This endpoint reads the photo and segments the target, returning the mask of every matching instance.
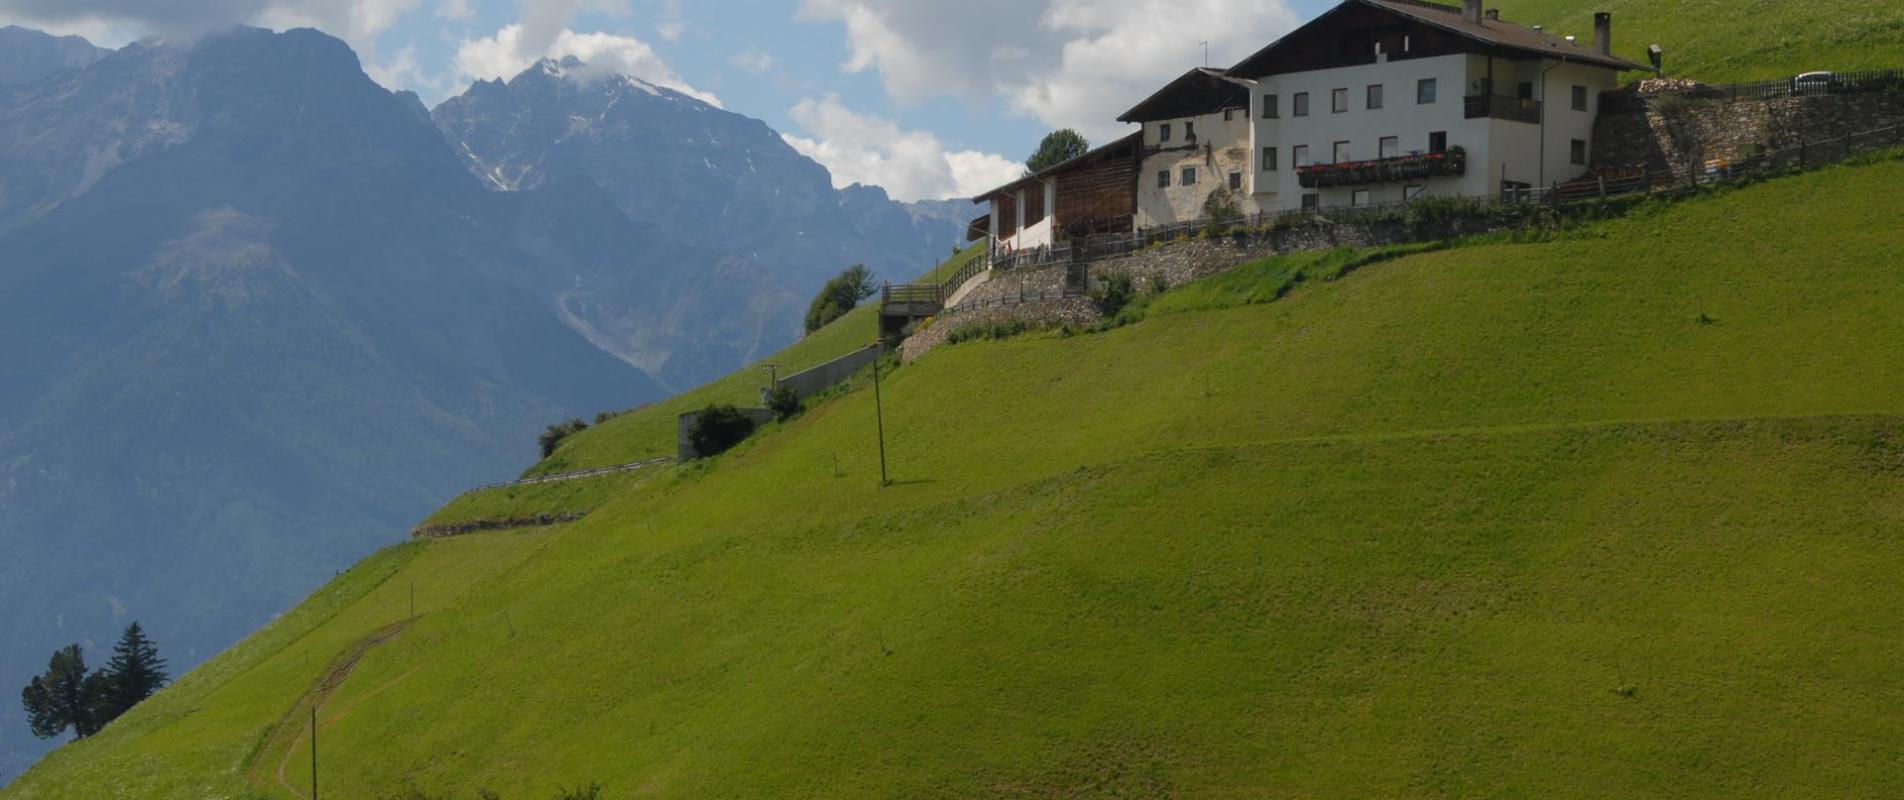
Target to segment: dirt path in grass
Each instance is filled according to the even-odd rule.
[[[305,798],[306,794],[290,784],[287,775],[289,765],[310,733],[307,721],[313,709],[321,710],[334,693],[347,681],[365,656],[372,650],[395,639],[412,623],[413,619],[399,622],[377,630],[341,653],[319,677],[310,689],[287,711],[261,745],[247,771],[250,782],[262,791],[276,793],[270,782],[292,797]],[[352,710],[415,674],[418,669],[413,669],[368,693],[340,711],[321,721],[318,732],[334,725]],[[275,770],[265,766],[274,763]]]

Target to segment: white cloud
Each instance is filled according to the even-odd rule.
[[[686,30],[686,23],[676,20],[657,23],[656,28],[658,34],[664,39],[670,41],[679,40]]]
[[[1212,66],[1224,66],[1251,53],[1293,28],[1298,19],[1285,0],[969,0],[959,4],[906,0],[805,0],[802,13],[809,18],[839,20],[846,28],[850,55],[843,67],[849,71],[877,71],[891,97],[912,104],[937,96],[957,96],[980,102],[1003,96],[1011,109],[1056,127],[1073,127],[1100,141],[1123,132],[1115,117],[1182,72],[1202,63],[1202,42],[1209,41]]]
[[[436,16],[445,19],[462,21],[470,19],[475,15],[468,0],[439,0],[435,12]]]
[[[772,71],[778,64],[777,60],[769,53],[756,49],[750,49],[734,56],[730,61],[732,65],[753,73],[762,74]]]
[[[803,100],[790,110],[790,116],[809,136],[784,135],[790,146],[830,169],[835,186],[841,188],[856,183],[881,186],[897,201],[967,197],[1014,180],[1023,173],[1023,164],[1002,156],[972,151],[948,152],[942,141],[929,132],[904,130],[891,120],[857,112],[842,105],[836,96]]]
[[[689,85],[647,44],[635,38],[598,32],[580,33],[565,29],[560,30],[540,48],[529,43],[523,25],[515,24],[500,29],[494,36],[461,42],[455,57],[456,69],[469,79],[512,78],[543,58],[560,58],[572,56],[588,64],[591,70],[577,77],[586,78],[609,74],[629,76],[694,97],[717,107],[721,105],[718,97]]]

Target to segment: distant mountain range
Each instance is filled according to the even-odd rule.
[[[414,96],[377,87],[344,43],[315,31],[235,30],[186,46],[142,42],[114,52],[11,27],[0,32],[0,336],[0,628],[0,697],[10,697],[56,646],[79,641],[97,658],[124,622],[142,620],[181,671],[233,642],[466,486],[503,475],[529,457],[536,431],[550,420],[640,404],[728,371],[793,339],[805,301],[828,274],[856,261],[902,277],[947,253],[961,232],[960,204],[900,205],[875,188],[833,189],[825,169],[797,154],[764,124],[628,78],[592,74],[580,62],[543,63],[508,82],[481,83],[432,114]],[[0,702],[0,772],[13,776],[44,747],[26,736],[17,702]]]
[[[543,61],[507,82],[482,80],[432,113],[445,138],[486,187],[501,192],[598,190],[630,218],[653,224],[717,270],[692,269],[661,293],[651,279],[616,262],[574,266],[574,283],[558,292],[558,305],[572,326],[675,391],[724,375],[733,365],[768,354],[796,336],[809,289],[851,263],[864,263],[895,275],[935,262],[951,249],[964,227],[937,214],[916,214],[875,187],[834,188],[826,169],[797,152],[763,122],[719,109],[681,93],[626,76],[600,74],[573,58]]]
[[[82,38],[74,36],[56,37],[32,30],[15,26],[0,27],[0,84],[21,84],[36,81],[61,71],[82,68],[106,56],[111,51],[96,47]]]

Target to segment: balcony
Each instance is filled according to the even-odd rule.
[[[1541,123],[1541,101],[1501,95],[1486,94],[1465,97],[1465,115],[1466,119],[1489,118],[1534,124]]]
[[[1303,188],[1311,189],[1423,180],[1435,177],[1462,176],[1465,172],[1465,152],[1459,149],[1446,152],[1416,154],[1377,160],[1308,166],[1298,168],[1299,183]]]

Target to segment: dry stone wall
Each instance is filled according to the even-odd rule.
[[[1699,99],[1677,95],[1641,96],[1643,110],[1602,114],[1595,123],[1595,166],[1643,166],[1653,171],[1669,171],[1682,178],[1712,159],[1739,162],[1763,150],[1783,150],[1808,145],[1820,147],[1819,160],[1841,157],[1843,138],[1904,124],[1904,92],[1874,92],[1855,94],[1794,97],[1763,100]]]

